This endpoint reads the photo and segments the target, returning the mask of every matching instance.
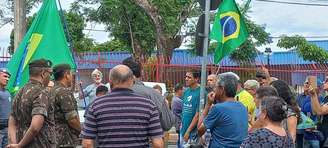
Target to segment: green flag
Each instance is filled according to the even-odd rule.
[[[43,58],[48,59],[52,61],[54,65],[59,64],[65,63],[71,65],[72,69],[77,69],[67,42],[55,0],[44,0],[42,6],[39,11],[31,26],[17,49],[7,65],[8,70],[11,74],[11,77],[8,83],[7,87],[9,91],[13,93],[23,86],[28,81],[29,77],[28,69],[28,65],[32,60]]]
[[[240,12],[234,0],[223,0],[220,5],[216,14],[215,19],[212,30],[210,36],[210,38],[215,40],[218,41],[218,46],[215,51],[214,60],[215,63],[217,64],[226,56],[230,54],[238,47],[244,42],[245,42],[248,36],[246,25]]]

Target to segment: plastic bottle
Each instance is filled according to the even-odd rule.
[[[210,129],[207,129],[205,135],[205,147],[208,148],[210,143],[211,138],[211,134]]]

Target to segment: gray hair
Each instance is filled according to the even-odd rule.
[[[212,77],[215,78],[216,81],[218,79],[218,75],[214,74],[210,74],[209,76],[208,74],[208,77]]]
[[[240,81],[240,78],[236,73],[232,72],[226,72],[219,75],[230,75],[234,76],[237,80],[238,81]]]
[[[260,86],[259,82],[255,80],[247,80],[244,84],[244,88],[254,89],[258,89]]]
[[[113,84],[121,84],[133,78],[133,73],[130,68],[124,65],[118,65],[116,66],[112,69],[111,70],[109,74],[109,78]]]
[[[218,80],[217,85],[223,87],[224,87],[225,95],[228,97],[235,97],[237,90],[238,80],[236,76],[230,73],[223,73],[218,76]]]

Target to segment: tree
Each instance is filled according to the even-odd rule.
[[[70,37],[72,45],[73,50],[78,52],[89,51],[93,48],[94,44],[92,39],[88,38],[86,38],[84,32],[83,34],[83,29],[86,27],[85,20],[81,15],[76,12],[72,11],[66,12],[66,11],[63,13],[67,24],[68,30],[68,36],[65,37],[68,38]]]
[[[86,38],[83,32],[83,30],[85,26],[85,21],[83,17],[77,13],[76,12],[70,11],[68,12],[64,11],[63,13],[67,24],[69,37],[67,35],[66,37],[68,40],[70,36],[73,50],[78,51],[76,52],[89,51],[92,49],[93,49],[94,44],[92,39],[88,38]],[[12,54],[13,54],[14,50],[14,46],[13,42],[14,38],[13,30],[10,37],[10,45],[8,48],[9,53]],[[33,16],[27,18],[27,30],[31,25],[36,15],[35,13]]]
[[[0,27],[1,27],[9,23],[13,23],[14,21],[14,14],[13,16],[14,10],[14,0],[5,0],[5,2],[6,4],[0,6]],[[26,13],[29,14],[31,10],[34,6],[36,6],[42,2],[42,0],[26,0],[25,5],[26,3],[25,10],[26,8]]]
[[[108,41],[104,43],[94,45],[94,48],[93,46],[92,51],[129,51],[130,48],[125,45],[125,43],[120,40],[114,39],[115,40]]]
[[[258,55],[256,47],[259,46],[261,46],[270,43],[270,34],[265,31],[265,27],[259,25],[250,20],[250,19],[245,12],[244,15],[244,16],[248,32],[249,32],[249,38],[238,48],[231,54],[230,59],[239,63],[246,61],[253,62],[256,56]]]
[[[270,43],[270,34],[265,31],[265,27],[257,24],[251,20],[247,13],[250,12],[250,8],[247,0],[246,2],[239,6],[240,11],[241,11],[245,21],[247,29],[249,33],[249,38],[238,48],[230,55],[230,59],[240,64],[244,63],[247,64],[254,62],[256,56],[258,55],[256,47],[259,46],[266,45],[264,44]],[[208,53],[213,53],[217,47],[217,42],[211,42],[209,46]],[[192,50],[195,54],[196,53],[194,37],[193,40],[189,46]],[[215,20],[214,15],[211,15],[210,20],[212,22]]]
[[[324,50],[324,49],[317,46],[308,42],[304,37],[297,35],[295,36],[290,37],[286,36],[282,36],[282,37],[278,42],[278,47],[289,49],[294,48],[298,54],[300,56],[305,60],[313,61],[316,62],[320,63],[324,63],[328,61],[328,52]]]
[[[96,8],[83,8],[85,14],[86,13],[89,20],[106,24],[107,26],[107,30],[111,31],[113,38],[118,41],[125,44],[134,55],[144,61],[156,47],[158,53],[170,57],[173,50],[181,45],[182,38],[179,34],[181,27],[189,16],[193,14],[196,10],[196,0],[185,0],[185,2],[181,2],[178,0],[123,0],[125,1],[117,0],[81,0],[82,4],[100,4],[100,7]]]

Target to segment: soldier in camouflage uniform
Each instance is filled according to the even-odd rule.
[[[58,144],[57,147],[74,147],[81,144],[79,141],[78,137],[80,133],[81,129],[78,113],[77,106],[77,102],[73,96],[73,93],[71,89],[73,77],[70,65],[66,64],[60,64],[53,68],[55,83],[54,87],[51,90],[51,99],[55,101],[55,116],[56,132]]]
[[[9,136],[9,143],[8,148],[15,148],[19,147],[30,148],[56,148],[56,138],[54,128],[54,113],[53,102],[50,100],[45,88],[49,81],[52,73],[51,67],[52,63],[48,60],[42,59],[32,61],[29,65],[29,73],[30,77],[29,81],[25,86],[21,88],[13,99],[12,110],[9,120],[8,134]]]

